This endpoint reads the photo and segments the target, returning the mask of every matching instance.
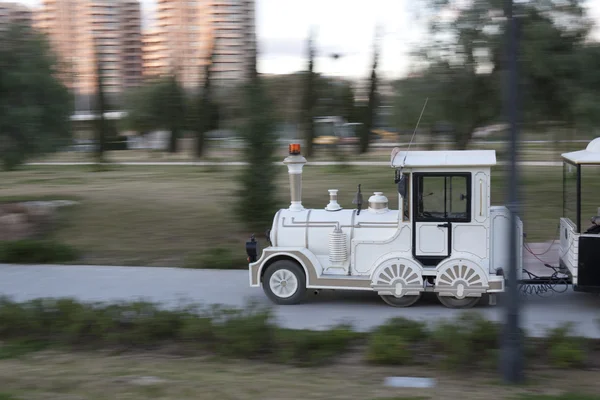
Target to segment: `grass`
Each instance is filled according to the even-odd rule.
[[[99,353],[72,353],[61,351],[45,351],[17,359],[0,360],[0,384],[4,393],[2,400],[83,398],[92,400],[125,398],[133,400],[162,399],[199,400],[229,399],[268,400],[298,399],[399,400],[453,399],[476,400],[487,398],[514,400],[595,400],[599,397],[591,394],[598,390],[596,371],[583,371],[548,374],[543,377],[532,371],[527,376],[535,383],[530,387],[507,387],[488,383],[485,375],[478,373],[461,377],[440,374],[434,375],[426,369],[415,367],[365,367],[347,362],[314,370],[289,366],[275,366],[258,362],[219,360],[196,356],[173,357],[168,355],[142,352],[123,355],[111,355]],[[435,377],[438,387],[428,389],[383,387],[383,380],[389,376],[418,376]],[[554,394],[569,391],[588,394]]]
[[[234,167],[221,168],[182,166],[115,166],[102,172],[91,172],[88,166],[29,166],[17,171],[2,174],[2,201],[13,199],[59,198],[70,199],[75,198],[83,203],[68,211],[69,221],[55,236],[56,240],[79,250],[82,257],[76,261],[83,264],[208,267],[219,268],[246,268],[245,242],[254,232],[262,247],[266,244],[262,233],[271,226],[266,223],[262,231],[252,232],[231,212],[235,199],[230,195],[238,184],[234,179],[238,169]],[[381,189],[390,199],[391,206],[395,207],[397,199],[392,170],[386,167],[356,167],[350,168],[308,166],[304,169],[303,203],[306,207],[323,208],[328,202],[328,188],[339,188],[339,203],[346,208],[353,208],[352,202],[357,184],[361,183],[364,196]],[[529,167],[522,169],[521,183],[523,204],[522,212],[528,242],[551,241],[557,236],[559,218],[562,214],[562,168]],[[584,177],[584,196],[583,221],[595,214],[598,204],[594,202],[593,193],[600,191],[600,180],[594,178],[595,172]],[[492,204],[505,204],[507,195],[506,173],[498,166],[493,173]],[[289,184],[286,168],[281,166],[278,181],[277,203],[283,208],[289,204]]]

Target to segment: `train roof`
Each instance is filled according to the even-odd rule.
[[[400,167],[438,168],[441,167],[490,167],[496,165],[496,154],[495,150],[459,150],[437,151],[400,151],[397,147],[392,151],[391,162],[391,167],[395,168]]]
[[[562,154],[563,158],[575,164],[600,164],[600,137],[592,140],[588,145],[585,150],[581,150]]]

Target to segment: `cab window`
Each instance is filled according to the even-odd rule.
[[[417,221],[434,221],[467,222],[471,220],[470,206],[471,190],[471,178],[470,174],[426,174],[415,174],[415,216]]]

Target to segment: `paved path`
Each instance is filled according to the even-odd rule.
[[[243,166],[247,164],[246,162],[222,162],[200,161],[114,161],[106,164],[114,165],[133,166]],[[308,161],[306,165],[325,166],[343,165],[358,166],[383,166],[390,167],[390,161],[350,161],[346,162],[324,161]],[[32,162],[25,165],[34,166],[68,166],[95,165],[95,162]],[[542,161],[526,161],[517,163],[522,166],[553,167],[563,166],[562,162]],[[497,162],[498,166],[507,165],[510,163],[504,162]],[[274,165],[282,165],[282,162],[274,162]]]
[[[176,306],[180,301],[207,304],[221,304],[242,308],[251,298],[265,305],[271,305],[260,289],[250,288],[247,271],[197,270],[166,268],[88,266],[29,266],[0,264],[0,293],[19,301],[43,297],[71,297],[84,301],[146,300],[160,303],[167,307]],[[305,303],[293,306],[275,306],[276,317],[281,325],[293,328],[322,329],[339,322],[352,322],[357,329],[367,330],[396,315],[424,321],[434,322],[442,318],[455,316],[462,311],[442,308],[433,297],[424,298],[418,305],[403,310],[386,306],[375,293],[339,292],[330,291],[315,295],[309,292]],[[567,293],[555,294],[546,298],[531,295],[522,301],[522,324],[531,335],[543,335],[548,328],[567,321],[575,322],[578,334],[600,339],[600,296],[572,292],[569,288]],[[504,311],[501,298],[497,307],[482,304],[474,309],[491,320],[500,321],[504,319]],[[529,256],[525,258],[526,268],[541,273],[544,267]],[[544,244],[533,246],[536,254],[549,247]],[[544,256],[551,260],[553,251]]]

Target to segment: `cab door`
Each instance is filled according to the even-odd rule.
[[[435,266],[451,255],[452,241],[452,224],[458,222],[470,222],[470,191],[471,179],[469,173],[414,173],[413,204],[413,256],[425,266]]]

